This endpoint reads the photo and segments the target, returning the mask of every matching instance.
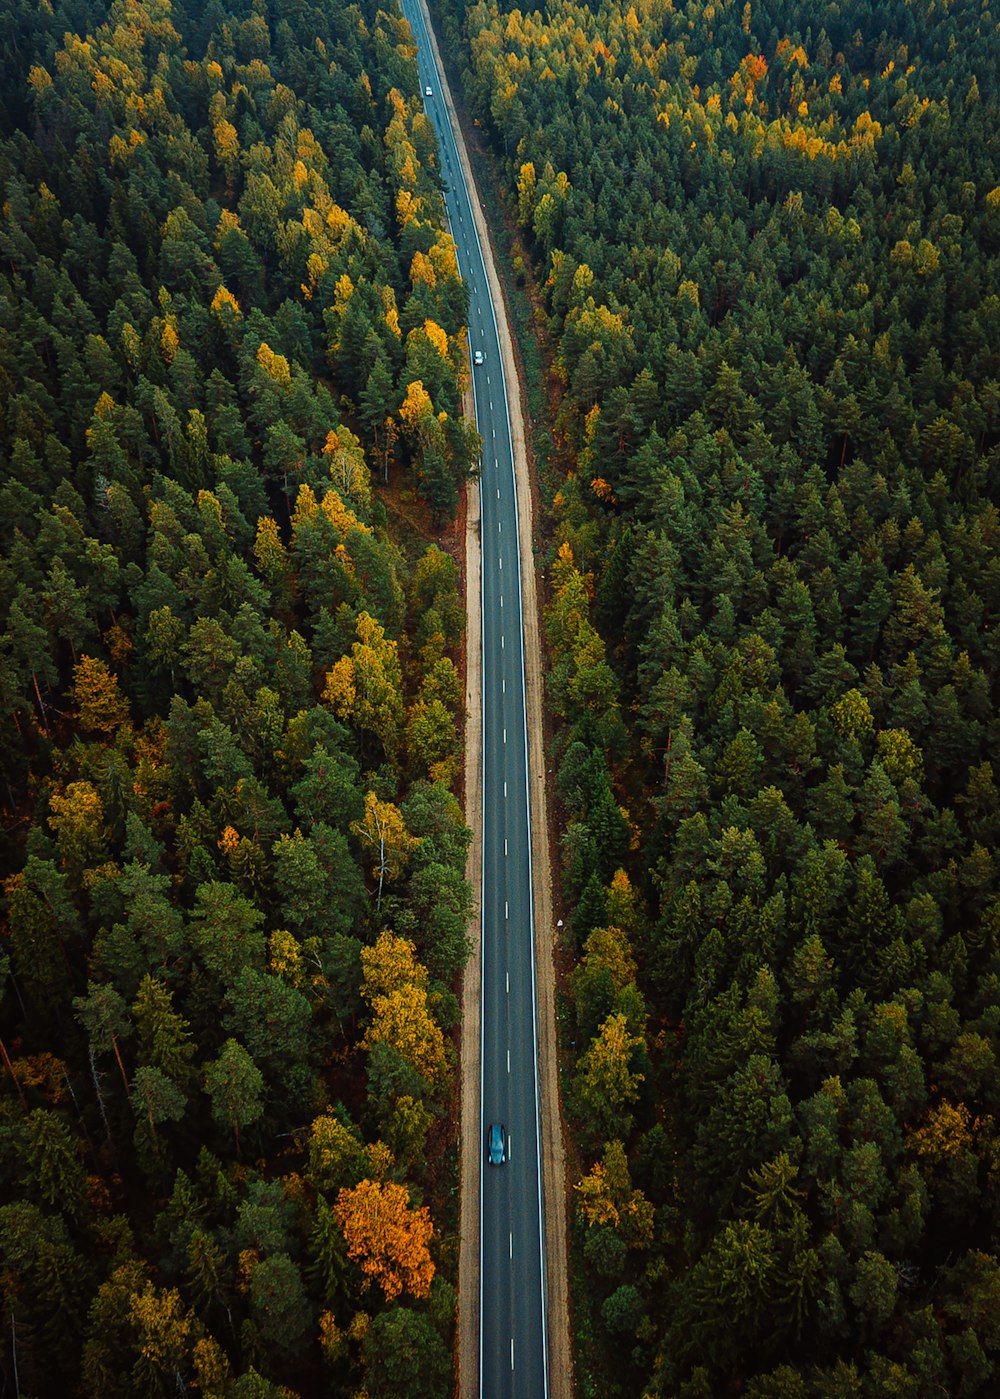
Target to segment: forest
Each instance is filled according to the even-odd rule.
[[[986,0],[746,0],[551,0],[542,11],[440,0],[438,16],[532,264],[556,386],[548,505],[546,632],[562,883],[570,931],[562,1004],[572,1182],[573,1321],[578,1394],[673,1399],[991,1396],[1000,1389],[1000,1073],[998,673],[1000,624],[1000,33]]]
[[[361,0],[5,0],[0,11],[0,881],[0,1389],[24,1399],[200,1394],[218,1399],[273,1399],[333,1393],[441,1399],[452,1392],[456,1265],[455,987],[468,952],[467,832],[459,801],[464,611],[455,559],[441,546],[478,449],[458,410],[465,374],[465,296],[444,218],[435,142],[421,105],[412,39],[398,11]]]

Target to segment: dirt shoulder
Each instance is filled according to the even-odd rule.
[[[573,1390],[570,1334],[564,1154],[559,1099],[551,871],[549,857],[542,703],[542,652],[533,542],[533,509],[519,381],[502,288],[494,262],[492,244],[429,14],[425,15],[442,83],[441,93],[458,136],[459,157],[468,186],[498,324],[512,432],[519,526],[528,736],[538,1032],[538,1054],[545,1217],[545,1261],[550,1395],[555,1399],[571,1399]],[[463,987],[461,1251],[459,1273],[459,1392],[462,1399],[478,1396],[479,1218],[480,959],[478,910],[473,930],[474,945]],[[474,834],[468,873],[477,896],[481,888],[482,851],[480,590],[481,568],[478,488],[471,486],[467,524],[467,649],[466,818]]]

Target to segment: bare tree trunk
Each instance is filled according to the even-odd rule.
[[[11,1305],[10,1319],[11,1321],[11,1341],[12,1351],[13,1373],[15,1388],[15,1395],[20,1399],[20,1395],[16,1349],[16,1332],[13,1305]]]
[[[78,1101],[67,1072],[64,1067],[63,1078],[77,1112],[83,1134],[91,1154],[97,1163],[97,1155]]]
[[[0,1038],[0,1055],[2,1055],[3,1061],[16,1087],[22,1106],[26,1108],[26,1102],[22,1087],[16,1075],[5,1044],[1,1036]]]
[[[112,1035],[112,1044],[115,1055],[121,1074],[127,1097],[130,1095],[130,1087],[120,1053],[116,1037]]]
[[[42,727],[44,732],[49,733],[45,721],[45,707],[41,697],[36,674],[32,669],[32,678],[37,699]]]
[[[99,1108],[104,1125],[109,1149],[117,1168],[117,1156],[108,1120],[103,1096],[100,1085],[100,1077],[97,1070],[93,1047],[88,1045],[89,1058],[92,1077]]]

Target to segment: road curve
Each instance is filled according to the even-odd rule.
[[[438,134],[447,209],[462,275],[469,291],[469,335],[474,361],[471,370],[478,429],[483,439],[481,494],[482,594],[483,791],[481,1068],[479,1393],[482,1399],[548,1399],[544,1225],[541,1160],[531,832],[519,524],[511,428],[498,327],[472,207],[461,164],[424,13],[418,0],[401,0],[418,48],[418,65],[425,106]],[[491,1121],[506,1124],[510,1159],[500,1168],[486,1165],[486,1137]]]

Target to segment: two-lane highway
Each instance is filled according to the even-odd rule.
[[[446,187],[446,204],[462,276],[469,290],[469,326],[476,419],[483,442],[481,489],[483,756],[482,1009],[480,1161],[480,1394],[483,1399],[545,1399],[548,1393],[543,1221],[540,1156],[537,1032],[527,736],[519,538],[512,441],[496,317],[504,308],[494,308],[463,168],[420,0],[401,0],[418,48],[418,64],[425,105],[437,132]],[[509,1159],[501,1166],[486,1165],[486,1137],[491,1122],[507,1125]]]

